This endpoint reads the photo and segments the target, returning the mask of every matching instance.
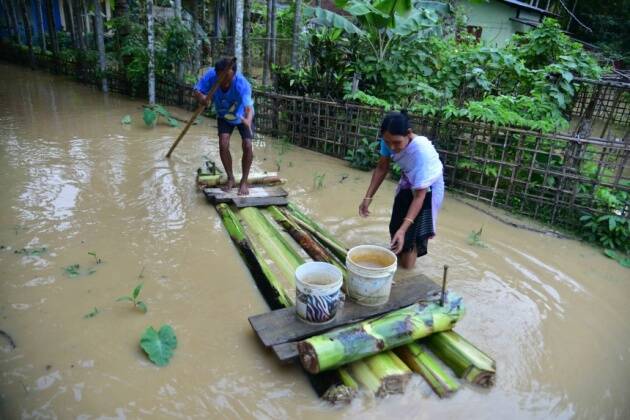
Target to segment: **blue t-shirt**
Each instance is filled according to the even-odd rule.
[[[223,118],[229,123],[233,125],[239,125],[245,114],[245,106],[253,107],[252,92],[250,83],[246,79],[241,73],[237,72],[232,81],[230,88],[225,92],[219,87],[215,92],[212,99],[215,109],[219,118]],[[217,80],[217,76],[214,67],[204,74],[202,78],[195,85],[194,89],[206,95]]]
[[[380,155],[383,157],[391,158],[392,154],[392,152],[390,148],[387,145],[384,139],[381,138],[379,139],[380,143]]]

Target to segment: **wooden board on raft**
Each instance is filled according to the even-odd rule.
[[[250,324],[262,342],[267,347],[271,347],[281,362],[288,362],[297,357],[296,341],[315,335],[320,334],[337,327],[357,322],[386,313],[410,305],[439,291],[439,287],[427,277],[423,275],[419,275],[392,285],[390,300],[384,305],[376,307],[361,306],[348,299],[333,321],[327,324],[309,324],[302,321],[297,317],[294,307],[281,309],[249,317]]]
[[[224,191],[220,188],[204,188],[203,191],[206,197],[212,204],[227,203],[233,203],[237,208],[277,205],[288,205],[288,200],[287,198],[288,194],[282,187],[249,187],[249,195],[245,196],[238,195],[238,188],[234,188],[229,191]]]

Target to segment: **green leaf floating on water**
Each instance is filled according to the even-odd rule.
[[[174,349],[177,347],[177,339],[171,326],[167,325],[163,325],[158,332],[152,327],[147,328],[140,340],[140,345],[152,362],[159,366],[164,366],[168,364],[173,354]]]
[[[125,115],[121,120],[121,124],[126,124],[124,125],[130,124],[132,123],[132,119],[130,115]]]
[[[177,127],[179,126],[179,122],[175,119],[171,117],[168,117],[167,119],[167,123],[172,127]]]
[[[144,111],[143,115],[143,119],[146,125],[152,127],[154,126],[157,119],[157,113],[152,110],[148,108],[145,108]]]

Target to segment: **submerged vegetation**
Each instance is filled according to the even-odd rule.
[[[123,296],[116,299],[116,302],[120,302],[124,301],[132,303],[134,308],[141,310],[145,314],[148,310],[147,304],[142,301],[138,299],[141,291],[143,287],[143,283],[139,283],[133,290],[131,294],[127,296]]]

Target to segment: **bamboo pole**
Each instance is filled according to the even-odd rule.
[[[184,128],[176,140],[171,147],[166,155],[166,158],[170,158],[171,154],[185,135],[190,127],[197,118],[203,111],[207,105],[201,104],[197,109]],[[229,72],[224,71],[218,78],[210,90],[207,96],[212,100],[214,94],[219,87],[223,82],[227,76]],[[236,61],[236,57],[234,57],[231,62],[231,66]]]
[[[371,355],[406,344],[429,335],[435,332],[450,330],[455,322],[463,315],[464,310],[462,299],[450,291],[446,296],[445,305],[441,306],[438,302],[420,302],[378,317],[332,330],[323,334],[311,337],[298,343],[298,348],[301,363],[308,372],[315,373],[335,368]]]
[[[461,336],[453,331],[449,331],[433,335],[425,341],[429,349],[454,371],[457,376],[464,379],[469,382],[484,387],[489,387],[493,385],[495,380],[496,366],[495,361]]]
[[[425,348],[417,343],[410,343],[395,350],[396,354],[415,372],[421,375],[438,395],[442,398],[446,397],[459,390],[459,383],[439,365],[437,359],[428,353]]]
[[[292,306],[293,302],[284,289],[280,281],[262,257],[259,251],[253,245],[242,225],[237,217],[227,204],[223,203],[215,206],[221,217],[225,227],[234,243],[242,254],[259,287],[274,301],[274,309]]]

